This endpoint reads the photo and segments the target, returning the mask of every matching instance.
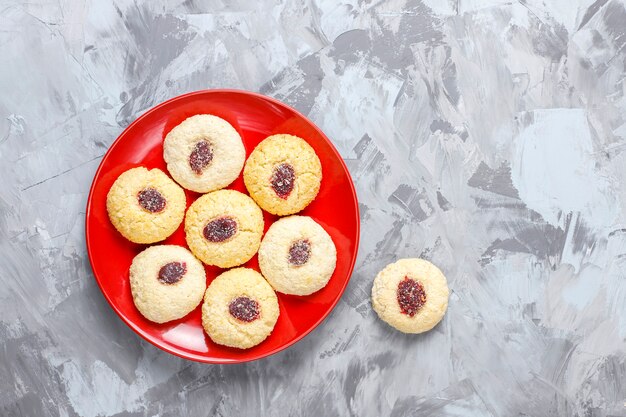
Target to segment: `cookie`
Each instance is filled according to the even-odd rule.
[[[372,306],[382,320],[403,333],[421,333],[429,330],[436,326],[442,319],[447,309],[449,292],[446,279],[442,272],[430,262],[420,259],[401,259],[394,263],[387,265],[375,278],[372,290]]]
[[[205,330],[213,342],[222,345],[243,349],[249,348],[259,344],[269,336],[275,325],[279,315],[279,307],[276,295],[271,287],[261,274],[251,269],[245,268],[237,268],[226,271],[213,280],[206,291],[202,308],[202,322]]]
[[[306,216],[289,216],[278,220],[270,226],[263,239],[259,251],[259,266],[263,275],[276,291],[287,294],[300,295],[309,295],[326,286],[335,269],[336,263],[336,248],[331,238],[323,228],[311,218]]]
[[[201,196],[188,209],[185,221],[186,239],[189,247],[196,257],[207,264],[225,268],[241,265],[251,259],[259,248],[264,226],[262,211],[251,198],[244,194],[234,190],[220,190]]]
[[[130,269],[130,285],[134,303],[141,314],[149,320],[158,323],[162,323],[181,318],[193,311],[201,302],[206,288],[206,278],[204,266],[186,249],[180,246],[172,245],[158,245],[149,247],[140,253],[133,259]]]
[[[226,187],[238,177],[244,164],[245,158],[245,150],[241,137],[232,125],[223,119],[212,115],[202,114],[189,117],[170,131],[165,138],[163,146],[163,154],[168,170],[176,182],[185,188],[196,192],[205,193]]]
[[[248,159],[244,168],[244,181],[250,195],[261,208],[273,214],[282,216],[296,213],[302,210],[312,202],[318,194],[322,178],[322,172],[320,160],[311,146],[301,138],[285,134],[278,134],[269,137],[262,141],[253,151]]]
[[[108,193],[106,202],[107,210],[111,223],[125,238],[133,242],[145,244],[157,242],[166,239],[178,228],[183,219],[186,206],[186,199],[184,190],[159,169],[153,169],[149,170],[143,167],[137,167],[124,172],[116,179]]]

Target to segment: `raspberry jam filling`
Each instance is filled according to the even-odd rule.
[[[229,305],[229,311],[232,316],[237,319],[246,322],[251,322],[255,320],[259,317],[260,313],[260,307],[258,302],[249,298],[245,296],[240,296],[231,301]]]
[[[205,140],[197,142],[194,148],[189,157],[189,164],[191,168],[196,174],[200,175],[204,169],[210,164],[213,158],[213,150],[209,142]]]
[[[237,231],[237,222],[233,218],[226,216],[212,220],[208,223],[203,230],[203,235],[208,241],[216,243],[223,242],[231,238]]]
[[[295,177],[295,172],[293,166],[287,163],[281,163],[275,167],[270,180],[271,185],[277,196],[283,199],[287,199],[294,187]]]
[[[162,194],[154,188],[149,187],[140,191],[137,195],[138,202],[141,207],[146,210],[152,213],[156,213],[162,211],[166,205],[166,201]]]
[[[399,282],[397,292],[397,299],[401,312],[411,317],[415,316],[426,302],[426,294],[423,285],[416,281],[410,278],[405,276],[404,280]]]
[[[300,266],[305,264],[309,260],[311,251],[311,245],[309,241],[305,239],[301,239],[293,243],[289,249],[289,255],[288,259],[289,263],[295,266]]]
[[[161,267],[158,274],[158,279],[161,283],[166,284],[173,284],[181,280],[187,270],[185,262],[170,262]]]

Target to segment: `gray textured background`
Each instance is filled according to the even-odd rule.
[[[0,11],[0,416],[235,416],[389,416],[622,416],[626,415],[626,19],[624,0],[426,0],[285,2],[271,1],[115,1],[34,0],[28,3],[1,0]],[[281,99],[309,116],[329,135],[347,162],[357,186],[362,212],[362,237],[359,260],[348,289],[329,319],[301,343],[268,359],[237,366],[209,366],[185,361],[161,352],[133,334],[108,307],[93,279],[84,244],[84,209],[90,182],[104,152],[126,125],[155,104],[183,92],[216,87],[248,88]],[[448,315],[435,330],[420,336],[403,336],[377,320],[368,302],[372,278],[386,263],[407,256],[424,256],[439,265],[447,275],[452,291]]]

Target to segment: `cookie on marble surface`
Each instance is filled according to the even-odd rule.
[[[279,315],[278,299],[274,291],[260,273],[248,268],[236,268],[224,272],[213,280],[206,291],[202,308],[202,321],[204,329],[212,340],[218,344],[243,349],[249,348],[259,344],[271,334]]]
[[[257,251],[260,244],[264,226],[262,211],[250,197],[240,192],[233,190],[218,190],[202,196],[195,201],[188,209],[185,221],[186,240],[190,249],[200,260],[209,265],[213,265],[223,268],[228,268],[240,265],[251,259]]]
[[[193,311],[201,302],[206,288],[206,278],[204,266],[186,249],[180,246],[172,245],[157,245],[149,247],[140,253],[133,259],[130,269],[130,285],[134,303],[142,315],[149,320],[158,323],[162,323],[181,318]]]
[[[403,333],[421,333],[429,330],[436,326],[442,319],[447,309],[449,292],[446,279],[442,272],[430,262],[420,259],[401,259],[394,263],[387,265],[375,278],[372,290],[372,306],[382,320]]]
[[[133,242],[145,244],[157,242],[166,239],[178,228],[183,219],[186,206],[186,198],[183,189],[168,177],[165,173],[158,169],[149,170],[143,167],[137,167],[124,172],[116,179],[108,193],[106,202],[107,210],[111,223],[125,238]]]
[[[263,239],[259,251],[259,266],[263,275],[276,291],[287,294],[300,295],[309,295],[326,286],[335,269],[336,263],[336,248],[330,236],[321,226],[308,216],[299,216],[295,215],[279,219],[270,226]]]
[[[296,213],[302,210],[312,202],[319,192],[322,176],[322,170],[320,160],[311,146],[301,138],[286,134],[278,134],[269,137],[262,141],[254,150],[248,159],[244,168],[244,181],[250,195],[261,208],[273,214],[282,216]]]
[[[238,177],[245,162],[245,150],[241,137],[232,125],[225,120],[213,115],[199,114],[188,118],[171,130],[165,138],[163,146],[163,153],[168,170],[176,182],[185,188],[196,192],[205,193],[226,187]]]

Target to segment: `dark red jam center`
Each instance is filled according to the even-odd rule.
[[[311,246],[309,241],[305,239],[297,241],[293,243],[289,249],[289,255],[288,259],[289,263],[295,266],[300,266],[305,264],[310,258]]]
[[[413,317],[422,307],[426,301],[426,294],[423,285],[410,278],[406,277],[398,284],[397,295],[397,300],[402,313]]]
[[[194,148],[189,157],[189,164],[192,170],[197,174],[201,174],[203,169],[210,164],[213,158],[213,150],[209,142],[205,140],[197,142]]]
[[[154,188],[150,187],[144,189],[138,193],[137,197],[139,205],[144,209],[150,212],[154,213],[162,211],[165,207],[166,201],[162,194]]]
[[[158,280],[162,283],[167,284],[173,284],[177,282],[182,279],[187,270],[185,262],[171,262],[166,264],[160,268],[158,276]]]
[[[235,220],[230,217],[225,216],[213,220],[206,225],[203,231],[203,235],[208,241],[216,243],[225,241],[232,237],[237,231],[237,224]]]
[[[245,296],[240,296],[231,301],[229,305],[229,311],[232,316],[237,319],[246,322],[251,322],[255,320],[259,317],[260,313],[260,307],[257,301],[251,299]]]
[[[295,173],[294,169],[291,164],[285,163],[281,163],[275,167],[273,173],[271,177],[271,186],[275,192],[280,198],[285,199],[289,196],[292,191],[294,187],[295,177]]]

